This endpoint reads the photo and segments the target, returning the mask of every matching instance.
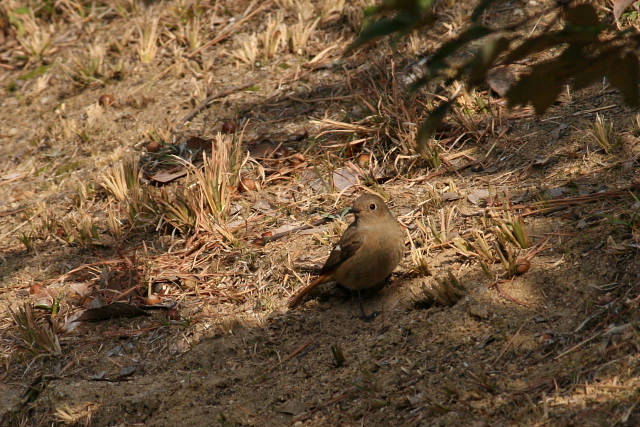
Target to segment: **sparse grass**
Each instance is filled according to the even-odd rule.
[[[334,21],[339,19],[342,12],[345,8],[346,4],[346,0],[322,0],[318,2],[318,10],[321,20],[323,24]]]
[[[65,403],[55,409],[54,416],[58,422],[67,425],[83,425],[87,426],[90,425],[94,412],[102,405],[93,402],[73,406]]]
[[[134,16],[138,16],[142,13],[142,9],[143,5],[139,1],[135,0],[116,0],[118,1],[111,2],[110,6],[114,11],[119,16],[124,19],[129,19]]]
[[[61,355],[61,350],[60,344],[56,334],[48,324],[42,322],[38,322],[35,317],[33,306],[29,304],[24,304],[15,310],[9,307],[9,312],[17,328],[18,338],[21,346],[35,356],[40,355]]]
[[[234,58],[242,63],[253,66],[255,65],[259,54],[258,39],[254,34],[250,35],[246,34],[241,34],[236,38],[237,42],[237,48],[232,51],[232,55]]]
[[[90,181],[91,182],[79,182],[77,188],[76,193],[75,204],[78,209],[84,209],[89,205],[96,193],[95,188],[95,183]]]
[[[265,30],[258,35],[258,42],[261,61],[265,64],[269,62],[280,50],[286,43],[288,31],[287,27],[284,23],[284,19],[282,13],[268,14]]]
[[[200,206],[195,205],[195,196],[191,190],[187,189],[180,189],[172,191],[163,187],[155,199],[159,211],[163,212],[162,219],[167,222],[177,229],[186,234],[195,231],[198,225],[198,221],[197,210]]]
[[[412,248],[411,253],[411,257],[416,270],[420,275],[427,276],[431,274],[429,267],[428,259],[424,252],[423,248]]]
[[[33,250],[34,246],[33,245],[34,241],[33,243],[34,238],[32,233],[30,232],[21,232],[17,238],[25,247],[26,250],[29,251]]]
[[[138,162],[134,157],[130,156],[110,167],[103,175],[100,183],[116,200],[125,205],[128,213],[128,217],[130,225],[137,225],[142,219],[142,215],[149,211],[148,193],[143,190],[140,180],[141,173]]]
[[[182,161],[183,165],[188,169],[190,185],[173,193],[167,190],[161,191],[154,199],[157,209],[166,221],[184,232],[189,231],[199,230],[222,235],[229,240],[234,240],[233,236],[227,229],[226,225],[228,218],[232,194],[237,189],[241,170],[243,164],[242,135],[223,135],[218,132],[212,145],[214,148],[211,154],[203,153],[203,163],[201,168],[190,163]]]
[[[496,261],[496,257],[484,234],[477,231],[473,232],[474,240],[470,244],[483,262],[491,264]]]
[[[11,15],[13,24],[17,28],[18,34],[17,39],[24,51],[34,60],[39,61],[43,61],[46,57],[54,52],[53,41],[53,35],[55,32],[54,24],[46,24],[37,20],[32,9],[28,7],[26,13],[14,13]],[[18,9],[21,11],[24,9]]]
[[[141,62],[144,64],[148,64],[154,61],[158,51],[159,22],[159,18],[148,18],[143,21],[142,26],[138,25],[138,36],[139,34],[137,52]]]
[[[139,162],[133,155],[129,155],[124,158],[116,162],[111,166],[101,175],[100,185],[119,201],[124,202],[130,198],[132,193],[139,192],[142,185],[140,181],[141,173]]]
[[[431,237],[436,244],[442,244],[452,239],[454,228],[454,221],[457,214],[457,210],[455,206],[439,209],[436,215],[427,217],[427,225]]]
[[[619,138],[612,122],[606,119],[601,114],[596,114],[596,119],[588,133],[594,141],[608,154],[614,151],[620,144],[620,138]]]
[[[431,139],[425,146],[421,153],[421,155],[430,167],[434,169],[438,169],[442,163],[441,153],[442,149],[440,147],[438,143],[435,139]]]
[[[342,367],[345,364],[346,360],[342,348],[338,345],[331,345],[331,347],[330,347],[333,360],[332,361],[332,365],[336,368]]]
[[[120,220],[118,211],[114,208],[110,208],[107,213],[107,223],[109,230],[111,234],[117,241],[121,240],[124,235],[124,223]]]
[[[313,21],[305,21],[301,15],[298,15],[298,22],[291,27],[288,31],[288,37],[289,49],[296,54],[301,55],[307,52],[307,45],[317,26],[320,21],[320,17]]]
[[[54,406],[33,380],[55,378],[61,391],[73,381],[109,405],[123,407],[120,395],[100,395],[102,388],[76,381],[79,374],[109,370],[148,354],[158,354],[138,376],[149,382],[168,351],[179,350],[182,332],[176,325],[194,327],[184,335],[184,349],[216,332],[225,352],[229,332],[239,350],[230,362],[241,376],[280,386],[287,395],[301,390],[284,369],[264,369],[283,348],[310,343],[288,363],[293,370],[319,363],[346,366],[361,377],[341,374],[332,379],[341,390],[318,404],[307,405],[295,419],[315,419],[318,413],[332,424],[338,405],[343,423],[392,423],[411,425],[460,421],[455,416],[483,418],[487,423],[506,424],[543,405],[524,401],[539,392],[539,377],[549,376],[544,390],[550,404],[539,423],[580,421],[561,412],[585,408],[578,379],[567,383],[548,369],[584,373],[592,387],[611,384],[607,397],[619,402],[619,387],[638,388],[618,367],[634,354],[637,336],[619,334],[551,364],[556,347],[540,352],[535,338],[504,347],[499,340],[518,322],[527,335],[547,328],[538,316],[553,323],[559,353],[615,324],[634,321],[634,255],[637,245],[638,215],[627,191],[622,204],[613,206],[607,198],[536,202],[528,209],[496,207],[495,195],[487,207],[470,204],[466,196],[476,188],[533,188],[574,180],[581,186],[628,187],[626,165],[637,160],[613,146],[617,167],[599,171],[601,154],[577,162],[582,153],[562,136],[552,147],[536,145],[555,119],[517,121],[518,115],[531,115],[527,108],[509,112],[500,123],[501,102],[487,92],[461,93],[460,104],[426,147],[426,160],[415,154],[416,133],[425,111],[449,92],[438,87],[409,96],[396,78],[405,73],[406,53],[425,56],[462,26],[458,10],[468,6],[448,0],[436,6],[445,25],[427,34],[414,34],[410,46],[400,43],[393,56],[375,46],[341,60],[339,54],[365,19],[360,0],[274,0],[270,2],[217,2],[178,0],[169,4],[123,0],[98,3],[63,0],[44,2],[7,0],[0,2],[0,79],[8,76],[14,91],[5,93],[0,145],[5,150],[0,175],[0,296],[17,310],[23,301],[41,304],[30,285],[93,285],[103,293],[110,283],[126,285],[103,295],[111,297],[139,285],[137,281],[120,280],[123,270],[144,270],[143,292],[133,291],[120,299],[135,304],[150,291],[178,304],[178,320],[167,322],[162,315],[82,324],[82,334],[64,333],[63,356],[53,364],[41,355],[57,354],[57,320],[34,310],[24,340],[9,312],[0,324],[0,351],[4,364],[0,379],[10,385],[32,383],[28,405],[19,407],[16,424],[118,424],[90,400]],[[390,195],[411,239],[411,255],[399,265],[399,282],[378,295],[384,314],[369,327],[343,315],[353,302],[331,296],[298,312],[281,313],[282,303],[302,265],[318,265],[347,225],[343,222],[262,245],[276,228],[313,221],[362,192],[372,190]],[[359,152],[372,156],[355,194],[337,194],[331,185],[331,172],[359,160]],[[185,147],[191,137],[209,140],[230,116],[247,126],[247,147],[231,136],[217,136],[213,152]],[[253,404],[254,384],[239,382],[233,399],[249,399],[247,419],[214,418],[223,425],[269,420],[271,408]],[[174,118],[208,95],[246,81],[251,87],[217,100],[177,130]],[[502,354],[509,366],[531,366],[526,379],[500,367],[500,387],[482,377],[487,362]],[[21,20],[4,32],[2,12],[21,6],[45,32],[32,37]],[[507,281],[539,248],[521,249],[549,239],[544,254],[528,276]],[[423,285],[418,301],[442,306],[426,316],[407,303],[406,288]],[[258,340],[238,325],[250,318],[270,335],[285,333],[287,340]],[[285,146],[289,153],[247,160],[245,153],[263,144]],[[631,400],[600,408],[618,420],[637,409]],[[129,333],[138,344],[123,357],[105,355]],[[561,276],[575,273],[594,279],[572,300],[573,282]],[[565,103],[551,113],[573,128],[581,126]],[[67,295],[42,304],[45,310],[66,310]],[[240,177],[261,182],[254,191],[237,192]],[[102,92],[114,95],[117,103],[109,109],[95,105]],[[532,310],[521,310],[511,295],[541,302]],[[388,375],[406,378],[389,396],[384,384]],[[470,298],[459,309],[446,309],[467,292],[456,278],[469,285]],[[451,369],[462,372],[459,384],[438,384]],[[189,172],[167,183],[153,180],[156,173]],[[574,330],[595,309],[600,314],[581,333]],[[127,421],[139,424],[144,417],[124,405]],[[227,406],[227,396],[212,387],[212,398]],[[155,379],[163,386],[190,371]],[[605,121],[620,129],[618,109]],[[372,354],[374,363],[354,357],[364,349]],[[545,217],[534,211],[548,208],[565,210]],[[550,163],[529,165],[539,155],[550,156]],[[349,403],[363,396],[364,413]],[[498,7],[484,17],[488,23],[502,12]],[[158,148],[137,158],[151,140]],[[601,307],[598,292],[615,300]],[[309,171],[317,172],[323,184],[308,180]],[[260,10],[244,23],[242,11]],[[310,391],[319,379],[305,374]],[[212,370],[229,362],[212,358]],[[30,350],[13,357],[17,344]],[[312,65],[304,60],[326,50]],[[599,265],[615,266],[615,277]],[[338,336],[331,346],[321,337]],[[362,337],[346,340],[356,328]],[[415,389],[416,377],[429,380]],[[308,401],[304,389],[297,400]],[[598,91],[599,102],[610,97]],[[451,359],[451,348],[462,357]],[[593,214],[605,220],[589,222]],[[336,316],[328,323],[315,320]]]
[[[105,81],[105,75],[106,71],[105,62],[105,56],[106,52],[104,44],[98,43],[89,46],[88,51],[83,51],[78,57],[74,56],[73,59],[74,65],[68,69],[71,75],[74,80],[83,85],[90,85],[96,83],[102,85]]]
[[[464,131],[470,136],[477,141],[479,141],[483,133],[482,130],[479,129],[474,116],[468,108],[460,107],[454,109],[454,115],[455,119],[459,124]],[[464,96],[461,96],[462,99]]]
[[[185,27],[186,38],[190,49],[196,49],[201,47],[203,43],[201,32],[201,20],[199,16],[195,16],[188,21]]]
[[[91,215],[84,213],[77,215],[73,215],[67,218],[65,229],[67,232],[68,243],[77,242],[83,246],[94,245],[98,245],[102,244],[100,234],[98,230],[98,227]]]
[[[447,307],[451,307],[457,303],[459,299],[466,295],[466,291],[464,287],[453,273],[449,271],[446,277],[436,277],[436,284],[429,286],[425,283],[422,284],[422,294],[417,299],[416,304],[421,306],[430,307],[435,304]]]
[[[303,21],[308,21],[312,19],[315,13],[315,8],[314,3],[310,0],[275,0],[275,2],[280,8],[290,12],[295,16],[300,16]]]
[[[517,257],[518,253],[517,249],[513,249],[509,247],[506,247],[496,243],[495,248],[495,252],[498,256],[503,268],[506,279],[515,276],[517,272]]]
[[[493,229],[494,234],[503,245],[510,243],[522,249],[529,248],[531,244],[528,232],[522,216],[515,216],[511,211],[505,211],[505,218],[494,218],[493,221],[495,225]]]

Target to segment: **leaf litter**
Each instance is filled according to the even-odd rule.
[[[495,113],[481,112],[465,94],[458,95],[471,115],[457,112],[429,131],[421,157],[414,152],[420,114],[394,94],[396,56],[360,54],[336,62],[337,54],[356,35],[349,23],[361,5],[350,5],[338,24],[328,11],[301,59],[282,42],[277,60],[258,59],[252,64],[236,62],[231,54],[252,37],[265,33],[266,15],[278,10],[293,20],[295,2],[208,5],[199,11],[202,28],[214,29],[200,42],[179,31],[196,14],[155,4],[144,9],[175,24],[163,26],[159,45],[185,49],[177,60],[124,66],[122,79],[81,87],[61,77],[19,84],[26,103],[11,94],[3,101],[0,196],[0,232],[2,302],[15,307],[25,302],[43,306],[15,319],[6,314],[0,324],[4,372],[6,396],[28,392],[30,398],[9,402],[0,413],[3,425],[26,420],[35,426],[59,422],[95,425],[130,423],[161,425],[236,424],[240,425],[473,424],[538,425],[552,419],[558,425],[638,421],[635,397],[638,340],[632,326],[637,320],[637,229],[634,169],[619,167],[638,157],[632,118],[615,97],[593,88],[573,95],[573,102],[551,106],[551,116],[535,119],[528,108],[508,112],[488,91],[496,86],[481,94]],[[282,309],[287,297],[311,278],[301,263],[321,264],[345,225],[332,219],[364,190],[383,194],[407,229],[408,254],[388,285],[369,296],[368,303],[381,308],[380,320],[368,325],[351,318],[354,301],[330,286],[296,312]],[[185,163],[176,162],[175,155],[199,167],[206,144],[230,117],[245,126],[238,173],[261,184],[241,193],[236,182],[227,192],[229,209],[223,221],[196,214],[185,233],[169,225],[168,216],[191,211],[157,211],[155,191],[195,189]],[[133,151],[139,154],[155,140],[159,151],[144,153],[140,171],[158,185],[143,186],[149,197],[130,186],[126,209],[96,183],[100,173]],[[593,152],[584,130],[605,110],[623,135],[625,151]],[[534,244],[530,249],[514,248],[489,231],[505,212],[518,212]],[[142,10],[112,10],[95,37],[119,33],[129,41],[112,49],[138,47],[123,13],[140,14]],[[425,282],[408,253],[425,262],[436,286],[427,308],[414,303]],[[2,52],[3,72],[14,81],[24,58]],[[106,88],[125,102],[88,110]],[[506,278],[501,256],[509,268],[523,258],[531,263],[527,273]],[[177,312],[143,310],[152,296]],[[357,156],[364,152],[377,161],[377,171],[362,167]],[[39,101],[44,95],[65,100],[56,110]],[[455,207],[470,214],[436,216],[437,210]],[[72,46],[55,45],[60,59],[73,56]],[[175,207],[194,199],[190,193],[167,202]],[[602,192],[575,192],[584,185],[609,187]],[[54,23],[69,29],[74,14]],[[8,36],[11,49],[22,49],[19,39]],[[43,119],[52,125],[38,129],[31,124]],[[22,341],[16,333],[16,324],[25,326]],[[464,287],[452,287],[450,277],[457,278]],[[76,322],[87,313],[94,322]],[[553,155],[544,137],[553,139]],[[28,141],[43,141],[36,150]],[[169,392],[172,408],[164,406]],[[358,108],[366,114],[348,115]]]

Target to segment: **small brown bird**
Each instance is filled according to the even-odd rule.
[[[334,281],[339,283],[347,288],[358,292],[361,312],[364,319],[371,318],[365,314],[360,291],[381,284],[392,272],[402,258],[404,251],[404,236],[402,228],[384,202],[378,195],[365,194],[356,199],[350,212],[355,214],[355,220],[346,230],[338,243],[331,252],[321,271],[320,276],[307,286],[299,290],[289,301],[288,306],[292,308],[300,304],[305,296],[316,287],[321,284]]]

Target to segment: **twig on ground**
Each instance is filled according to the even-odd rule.
[[[514,340],[519,334],[524,326],[525,325],[521,325],[520,327],[510,339],[496,358],[490,365],[491,366],[495,366],[495,365],[502,357],[507,350],[510,347]]]
[[[320,219],[299,227],[269,236],[263,239],[264,244],[278,240],[291,234],[313,228],[327,223],[336,219],[332,216],[327,216]]]
[[[315,339],[310,339],[295,350],[292,352],[278,363],[278,365],[284,364],[286,362],[297,356],[314,343]]]
[[[174,126],[174,130],[177,130],[180,126],[194,118],[198,114],[209,106],[215,100],[245,89],[254,85],[254,82],[250,82],[233,87],[219,92],[215,94],[208,97],[203,101],[194,109],[182,119],[181,119],[179,123]]]
[[[258,13],[266,8],[270,5],[271,1],[268,1],[258,7],[253,11],[249,12],[251,8],[256,4],[253,1],[245,10],[242,18],[229,24],[212,40],[188,54],[185,55],[186,58],[192,58],[203,50],[209,48],[226,39],[239,27]]]
[[[520,300],[510,295],[503,290],[500,286],[500,280],[496,280],[491,286],[496,288],[501,296],[502,296],[506,299],[517,304],[522,305],[528,307],[533,307],[533,305],[529,303]],[[513,279],[507,281],[513,282]]]

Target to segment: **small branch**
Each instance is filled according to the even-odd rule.
[[[326,216],[318,220],[312,222],[303,226],[297,227],[293,229],[272,235],[263,239],[264,244],[280,239],[294,233],[305,230],[313,228],[335,220],[335,218],[331,216]]]
[[[306,349],[313,344],[315,340],[314,339],[310,339],[295,350],[292,352],[280,362],[277,364],[279,365],[283,364],[301,353]]]
[[[503,349],[496,358],[496,359],[489,365],[493,367],[502,357],[507,350],[511,345],[516,337],[518,336],[522,329],[524,325],[521,325],[520,327],[513,336],[512,336]]]
[[[554,357],[552,360],[556,360],[576,350],[591,341],[603,335],[602,331],[589,338],[574,346],[562,353]]]
[[[493,286],[497,289],[501,296],[502,296],[506,299],[517,304],[522,305],[528,307],[533,307],[533,305],[515,298],[516,297],[513,297],[507,293],[501,288],[499,284],[500,280],[498,280],[491,286]]]
[[[193,110],[182,119],[179,123],[174,126],[174,131],[180,126],[194,118],[198,114],[202,111],[206,109],[214,100],[225,97],[238,91],[243,90],[254,85],[254,82],[243,84],[219,92],[215,94],[208,97],[203,101]]]
[[[226,39],[238,28],[244,23],[250,19],[254,16],[259,12],[270,6],[270,1],[258,7],[250,13],[249,10],[254,6],[255,2],[252,2],[246,9],[242,18],[224,28],[214,39],[202,46],[196,49],[190,53],[184,56],[188,58],[192,58],[199,53],[204,50]]]

